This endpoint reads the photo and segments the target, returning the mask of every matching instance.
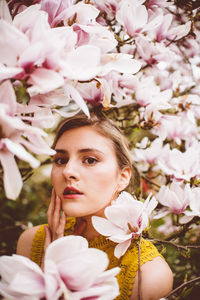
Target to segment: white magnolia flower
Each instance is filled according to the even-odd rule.
[[[1,277],[0,286],[0,294],[7,299],[12,300],[39,300],[42,298],[49,300],[58,300],[62,295],[62,299],[67,300],[95,299],[102,300],[113,300],[119,293],[119,289],[116,277],[120,269],[117,267],[106,271],[109,261],[106,253],[100,250],[92,248],[88,248],[88,243],[86,239],[80,236],[67,236],[59,239],[51,243],[47,249],[44,261],[44,271],[41,270],[38,265],[27,258],[19,255],[7,256],[0,257],[0,273]]]
[[[116,200],[111,203],[113,204],[105,209],[105,215],[107,219],[96,216],[92,216],[92,222],[95,229],[101,234],[108,237],[109,239],[118,244],[115,248],[114,255],[118,258],[124,254],[130,245],[132,239],[137,238],[148,225],[148,220],[149,216],[157,204],[156,199],[150,195],[148,197],[144,203],[134,198],[128,193],[124,191],[119,196]]]
[[[178,215],[183,213],[185,211],[191,200],[191,190],[189,184],[184,185],[180,182],[175,181],[171,183],[170,187],[162,185],[156,197],[161,204],[167,208],[154,217],[156,219],[160,218],[166,215],[170,212]]]

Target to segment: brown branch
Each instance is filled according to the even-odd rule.
[[[194,217],[191,221],[185,224],[181,224],[178,226],[182,226],[182,229],[177,232],[174,233],[170,236],[165,239],[167,241],[169,241],[176,238],[181,238],[179,237],[184,236],[185,233],[191,229],[190,227],[189,229],[190,225],[194,224],[198,224],[199,220],[199,217]]]
[[[164,240],[154,239],[149,239],[149,241],[161,244],[163,243],[164,244],[168,244],[173,246],[179,249],[179,248],[185,250],[192,249],[196,249],[200,248],[200,245],[178,245],[171,241]]]
[[[152,181],[150,180],[152,179],[148,179],[146,176],[142,176],[140,177],[149,183],[160,189],[161,186],[156,183]]]
[[[193,279],[182,284],[173,290],[168,294],[164,297],[167,298],[171,297],[170,296],[174,294],[180,289],[181,289],[186,286],[191,284],[192,283],[199,281],[200,281],[200,276],[198,277],[197,277]]]

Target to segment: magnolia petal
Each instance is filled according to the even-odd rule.
[[[58,265],[59,271],[63,280],[67,286],[71,290],[82,290],[87,289],[93,284],[95,284],[96,279],[107,267],[109,262],[106,254],[98,249],[87,249],[82,251],[81,251],[74,255],[73,259],[66,259],[66,261],[63,261]],[[101,260],[101,264],[97,263]],[[79,266],[78,268],[75,266]]]
[[[97,283],[100,282],[102,282],[106,280],[109,280],[110,277],[115,276],[120,272],[120,268],[118,267],[117,267],[107,270],[101,274],[100,275],[98,279]]]
[[[15,255],[9,256],[1,256],[0,259],[0,267],[1,265],[0,272],[1,276],[7,281],[9,281],[11,278],[15,276],[15,272],[14,274],[13,271],[12,267],[14,264],[15,268],[15,271],[18,272],[29,270],[40,275],[41,277],[43,273],[41,269],[36,263],[32,262],[29,258],[19,255],[13,254]]]
[[[0,282],[0,295],[4,297],[3,299],[16,300],[16,299],[25,300],[29,300],[25,297],[22,297],[25,295],[23,295],[20,293],[19,293],[12,291],[7,283],[4,283]],[[39,299],[34,299],[37,300]]]
[[[126,251],[130,245],[131,244],[131,240],[128,240],[124,242],[119,244],[115,247],[114,252],[115,257],[119,258],[123,255],[124,255]]]
[[[146,214],[149,216],[156,207],[158,204],[158,202],[155,197],[152,197],[151,199],[151,194],[149,194],[149,195],[145,201],[144,203],[145,209]]]
[[[167,209],[163,209],[162,211],[153,217],[153,219],[157,219],[161,218],[165,216],[169,213],[169,210]]]
[[[140,69],[142,65],[142,64],[140,61],[133,59],[131,55],[120,53],[118,54],[106,54],[104,58],[105,60],[109,60],[108,61],[102,68],[102,70],[99,75],[104,76],[113,70],[118,72],[130,74],[134,74],[138,72]]]
[[[107,219],[96,216],[92,216],[92,223],[95,229],[101,234],[105,236],[109,236],[121,234],[123,235],[124,233],[124,231],[115,225],[113,224],[109,221]]]
[[[99,73],[100,69],[100,58],[101,52],[99,48],[95,46],[91,45],[86,45],[78,47],[75,51],[70,52],[67,56],[67,57],[63,66],[63,75],[67,77],[68,79],[77,80],[83,81],[92,79],[93,78]]]
[[[9,107],[9,113],[13,116],[16,110],[16,103],[17,105],[15,93],[12,85],[10,81],[8,80],[7,80],[1,84],[0,87],[0,102],[3,103],[7,104]]]
[[[9,23],[12,23],[12,18],[9,10],[8,5],[6,1],[7,0],[1,0],[0,3],[0,19],[3,19]]]
[[[14,200],[18,197],[20,192],[23,185],[22,178],[15,160],[13,154],[8,152],[9,151],[0,151],[0,159],[3,170],[3,176],[4,186],[7,198],[10,199]]]
[[[29,79],[28,82],[28,83],[32,85],[31,87],[27,89],[27,90],[31,97],[32,96],[33,96],[40,93],[42,94],[47,93],[56,89],[64,85],[64,79],[56,72],[52,70],[43,68],[38,68],[31,74]]]
[[[46,296],[47,300],[50,300],[59,299],[59,296],[61,296],[64,283],[63,283],[61,278],[60,277],[57,266],[54,261],[46,259],[45,260],[45,280]],[[62,289],[61,287],[62,285]]]
[[[192,220],[194,217],[194,215],[188,216],[190,215],[184,215],[183,217],[179,219],[179,223],[181,224],[185,224]]]
[[[33,272],[20,272],[16,274],[13,281],[11,282],[10,287],[13,291],[32,296],[37,296],[41,298],[45,296],[45,291],[44,280],[43,276],[39,276],[39,275]]]
[[[110,86],[107,81],[108,80],[106,80],[103,78],[98,78],[98,80],[101,84],[101,85],[103,92],[103,99],[102,104],[104,108],[109,108],[110,106],[111,100],[111,96],[112,94]]]
[[[76,110],[71,112],[68,112],[61,109],[52,109],[52,112],[54,112],[61,116],[65,118],[69,118],[74,116],[78,113],[80,112],[80,108]]]
[[[126,241],[131,239],[132,237],[132,233],[128,234],[126,234],[120,235],[121,234],[115,235],[111,235],[113,236],[109,237],[110,240],[116,243],[122,243]]]
[[[51,243],[48,247],[46,251],[45,259],[53,260],[56,263],[62,262],[64,260],[71,257],[72,256],[77,252],[88,249],[88,244],[87,240],[80,236],[67,236],[67,238],[65,237],[60,238]]]
[[[23,69],[18,67],[7,67],[3,65],[0,62],[0,81],[11,78],[13,78],[17,75],[23,72]]]
[[[1,276],[0,289],[0,294],[6,297],[6,299],[30,299],[30,295],[33,299],[37,300],[44,295],[44,282],[43,273],[39,266],[26,257],[18,255],[13,255],[11,256],[4,256],[0,257],[0,272]]]
[[[173,39],[178,40],[187,35],[191,29],[191,21],[188,21],[188,22],[182,25],[177,26],[170,30],[169,33],[170,38]]]
[[[89,110],[86,104],[86,103],[80,94],[73,86],[68,84],[67,86],[66,84],[66,88],[69,93],[70,93],[71,97],[76,103],[83,111],[89,118],[90,115]]]
[[[115,299],[116,296],[119,295],[119,288],[116,277],[115,276],[120,272],[120,268],[116,267],[116,268],[111,269],[104,272],[100,274],[100,275],[96,280],[94,285],[89,288],[89,289],[78,292],[73,293],[74,299],[78,299],[77,300],[88,297],[90,300],[90,297],[97,297],[102,300],[107,299]]]
[[[111,281],[107,284],[104,283],[104,284],[93,286],[86,290],[75,292],[74,291],[72,299],[74,300],[87,299],[96,300],[94,299],[102,300],[106,300],[115,299],[119,294],[119,289],[117,284],[117,280],[115,279],[111,286]]]
[[[127,224],[130,220],[129,219],[130,214],[129,213],[129,209],[124,205],[114,205],[107,207],[105,210],[105,215],[106,217],[110,222],[123,230],[126,230],[127,226]]]
[[[28,139],[32,142],[30,142],[22,138],[18,138],[17,142],[23,145],[32,152],[36,154],[40,154],[53,155],[55,154],[55,150],[51,149],[49,146],[43,139],[40,135],[32,133],[28,133],[27,135]]]
[[[39,167],[40,163],[37,159],[34,158],[31,154],[26,151],[22,145],[15,143],[9,139],[5,138],[7,139],[3,139],[4,144],[5,144],[7,149],[12,153],[22,160],[26,161],[30,164],[32,168],[36,168]]]
[[[23,121],[28,121],[32,122],[32,126],[43,128],[52,128],[55,124],[55,119],[50,108],[40,108],[39,110],[34,113],[34,117],[23,116]]]
[[[18,29],[7,22],[3,20],[0,20],[0,52],[1,62],[9,67],[12,67],[17,65],[17,58],[29,44],[28,38],[20,31]],[[12,46],[15,45],[15,47]]]
[[[66,25],[68,25],[67,23],[75,14],[76,16],[76,23],[84,24],[93,23],[98,15],[99,14],[99,10],[93,5],[87,4],[80,2],[68,8],[65,15],[65,20]]]
[[[42,65],[45,59],[44,55],[42,52],[44,47],[42,42],[38,42],[25,49],[24,51],[20,57],[20,58],[18,61],[18,66],[23,68],[26,69],[26,68],[31,70],[31,68],[35,65]]]

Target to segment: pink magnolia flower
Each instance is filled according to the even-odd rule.
[[[117,282],[116,276],[120,269],[118,267],[105,271],[109,262],[106,253],[100,250],[92,248],[88,248],[88,243],[86,239],[80,236],[68,236],[59,239],[50,244],[46,252],[44,260],[44,272],[33,262],[23,256],[15,255],[11,257],[3,255],[0,259],[0,273],[1,277],[0,288],[0,293],[4,296],[12,300],[20,299],[25,300],[38,300],[44,297],[48,300],[57,300],[61,298],[67,300],[94,299],[104,300],[102,299],[114,299],[119,293],[119,288]]]
[[[151,41],[148,37],[143,36],[139,36],[135,38],[137,53],[144,61],[145,62],[150,65],[156,66],[157,63],[161,61],[165,61],[168,63],[172,62],[174,58],[174,53],[162,43],[156,43],[155,41]],[[155,75],[156,76],[160,75],[161,71],[156,70]],[[150,69],[150,72],[153,73],[155,69]]]
[[[33,5],[28,8],[16,16],[11,24],[2,20],[0,22],[0,46],[3,45],[0,49],[0,53],[1,61],[5,68],[0,68],[0,78],[4,78],[6,72],[5,67],[9,68],[7,72],[7,79],[9,74],[15,78],[26,80],[32,85],[29,89],[31,95],[38,93],[45,93],[50,91],[63,85],[64,81],[62,77],[57,71],[60,70],[61,56],[61,51],[64,49],[66,33],[62,32],[63,40],[60,38],[61,34],[59,30],[51,30],[47,20],[47,16],[44,12],[39,10],[40,6],[38,5]],[[17,46],[12,47],[13,43]],[[44,78],[45,75],[46,81]]]
[[[117,42],[113,33],[113,32],[110,31],[108,27],[102,26],[98,24],[96,25],[89,25],[75,24],[73,25],[73,29],[77,34],[77,44],[75,45],[79,46],[88,44],[96,46],[100,48],[102,53],[106,53],[110,51],[115,51],[115,47],[117,46]]]
[[[185,210],[184,212],[185,216],[182,216],[184,217],[180,219],[180,223],[182,223],[183,224],[188,222],[194,218],[195,216],[200,217],[200,188],[198,187],[191,189],[191,196],[189,206],[190,210]]]
[[[166,0],[149,0],[147,4],[148,8],[148,9],[152,9],[153,10],[157,8],[158,7],[164,8],[170,6],[170,3],[166,2]]]
[[[114,53],[110,54],[107,54],[103,55],[101,59],[102,69],[99,75],[104,76],[110,72],[111,71],[116,71],[128,74],[133,74],[137,73],[140,69],[142,65],[140,61],[132,58],[132,55],[127,54],[123,53]]]
[[[65,63],[63,64],[63,68],[61,72],[61,74],[65,76],[69,79],[78,80],[82,81],[89,80],[97,76],[101,69],[100,65],[101,53],[99,48],[95,46],[91,45],[83,45],[70,52],[66,55]]]
[[[40,0],[41,8],[43,10],[47,12],[48,14],[48,20],[51,27],[56,27],[57,24],[66,19],[67,12],[69,8],[70,7],[74,4],[75,0],[59,0],[55,1],[49,0]]]
[[[158,160],[158,166],[165,174],[169,175],[174,178],[179,179],[189,180],[192,178],[200,175],[200,163],[199,144],[200,143],[196,142],[187,148],[185,152],[182,152],[175,148],[171,150],[168,143],[163,149],[165,149],[164,150],[161,156]]]
[[[191,194],[191,190],[189,184],[185,185],[179,182],[173,181],[170,186],[161,186],[160,190],[156,196],[157,199],[162,205],[167,207],[167,209],[165,209],[160,213],[153,218],[157,219],[162,217],[166,215],[170,212],[178,215],[183,213],[186,209],[190,202]]]
[[[146,162],[149,164],[155,164],[157,161],[162,152],[163,145],[163,141],[159,138],[157,138],[145,149],[141,149],[135,148],[133,149],[133,153],[134,161],[142,162]]]
[[[31,126],[23,122],[20,118],[16,116],[17,105],[13,87],[9,81],[4,81],[0,86],[0,129],[1,127],[0,136],[0,159],[3,170],[3,178],[6,194],[9,199],[16,199],[21,191],[22,185],[22,179],[17,164],[15,160],[15,156],[22,160],[28,162],[32,168],[37,168],[41,163],[29,153],[26,149],[27,149],[37,154],[44,154],[51,155],[55,153],[49,147],[42,138],[42,137],[46,135],[44,131],[36,127]]]
[[[120,0],[94,0],[96,7],[101,11],[106,13],[107,17],[109,20],[114,18],[119,7]]]
[[[159,120],[159,126],[156,126],[151,132],[159,136],[163,140],[167,138],[176,141],[179,145],[181,142],[181,140],[191,140],[189,141],[196,139],[198,135],[198,132],[196,124],[190,120],[188,114],[184,113],[183,113],[179,115],[163,115]]]
[[[68,8],[65,16],[65,20],[64,24],[66,25],[70,25],[71,21],[72,19],[73,21],[73,23],[78,24],[86,25],[91,24],[96,24],[96,19],[99,14],[99,10],[93,5],[82,3],[84,2],[80,2]],[[73,19],[74,17],[74,21]]]
[[[176,26],[172,28],[169,27],[171,26],[173,19],[173,15],[171,14],[166,14],[163,19],[163,21],[162,23],[157,30],[156,38],[159,43],[162,40],[167,38],[171,40],[177,40],[188,34],[191,28],[191,23],[190,21],[185,24]]]
[[[127,32],[129,35],[134,37],[137,33],[155,28],[161,23],[163,17],[161,11],[157,15],[156,13],[151,16],[151,18],[149,18],[148,12],[144,4],[145,0],[138,0],[134,1],[128,0],[124,0],[126,1],[121,1],[119,9],[116,14],[116,18],[118,22],[126,28]]]
[[[98,104],[102,103],[103,97],[103,92],[101,83],[97,81],[91,81],[93,82],[85,83],[78,83],[76,87],[79,92],[82,96],[84,100],[89,102],[90,103],[95,106],[100,105]]]
[[[27,258],[23,256],[17,255],[10,256],[0,256],[0,273],[1,277],[0,286],[0,294],[6,299],[15,300],[19,299],[24,300],[39,300],[45,296],[45,277],[42,271],[39,266],[31,261]]]
[[[122,256],[126,251],[131,244],[131,240],[137,238],[148,225],[148,218],[151,213],[156,206],[157,202],[155,198],[150,195],[148,197],[144,203],[133,198],[130,194],[126,192],[122,192],[116,200],[112,202],[112,205],[106,208],[104,212],[107,219],[96,216],[92,216],[92,223],[95,229],[101,234],[108,237],[109,239],[118,244],[115,248],[114,255],[118,258]]]

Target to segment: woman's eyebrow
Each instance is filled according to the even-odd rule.
[[[105,154],[103,152],[95,148],[84,148],[77,151],[80,153],[95,152],[102,154]]]
[[[53,149],[58,153],[64,153],[62,154],[67,153],[67,151],[62,149]]]
[[[95,152],[99,153],[103,155],[104,153],[98,149],[94,148],[81,148],[83,149],[79,149],[78,152],[80,153]],[[56,149],[54,150],[58,153],[64,154],[68,153],[68,151],[63,149]]]

